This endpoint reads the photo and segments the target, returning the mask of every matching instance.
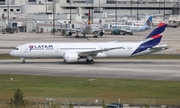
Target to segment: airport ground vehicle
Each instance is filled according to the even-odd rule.
[[[112,30],[111,33],[113,35],[127,35],[125,34],[133,35],[133,32],[129,30],[121,29],[114,29],[116,30]]]
[[[18,30],[17,29],[11,28],[4,28],[6,29],[2,29],[2,33],[5,34],[6,33],[13,34],[15,31],[17,34]]]
[[[118,107],[120,106],[113,104],[109,104],[111,105],[107,105],[106,108],[120,108],[122,107]]]
[[[121,108],[123,108],[123,104],[119,103],[112,103],[109,105],[116,105],[120,107]]]

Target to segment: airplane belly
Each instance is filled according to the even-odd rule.
[[[108,57],[129,57],[132,53],[132,51],[131,51],[120,49],[116,50],[114,50],[106,52],[104,52],[107,56]]]
[[[96,58],[106,58],[108,56],[104,53],[98,53],[96,56]]]
[[[91,28],[88,27],[86,28],[81,32],[84,34],[91,34],[91,30],[92,32]]]

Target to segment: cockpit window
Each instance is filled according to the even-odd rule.
[[[15,50],[19,50],[19,48],[15,48]]]

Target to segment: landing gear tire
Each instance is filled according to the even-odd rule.
[[[95,38],[97,38],[96,34],[94,37]]]
[[[94,64],[94,60],[92,58],[90,61],[91,64]]]
[[[23,65],[25,62],[25,58],[21,58],[22,62]]]
[[[79,35],[76,35],[78,36],[74,36],[77,38],[79,38]]]
[[[88,58],[86,61],[87,64],[90,64],[90,62]]]
[[[25,64],[25,60],[22,60],[22,64]]]
[[[94,64],[94,60],[92,58],[91,60],[87,59],[86,62],[88,64]]]

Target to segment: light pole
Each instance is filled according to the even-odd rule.
[[[70,1],[70,20],[69,24],[71,24],[71,0]]]
[[[48,0],[46,0],[46,15],[47,13],[47,4]]]
[[[163,10],[164,17],[164,21],[165,19],[165,0],[164,1],[164,12]]]
[[[115,1],[115,22],[117,22],[117,3],[119,2]]]
[[[178,14],[180,14],[180,13],[179,10],[180,12],[179,6],[179,2],[180,0],[178,0]]]
[[[93,6],[94,0],[91,0],[92,5],[91,3],[92,7],[92,25],[93,23],[93,12],[94,14],[93,8],[94,10]]]
[[[53,30],[52,31],[54,36],[55,34],[55,0],[53,0]]]
[[[158,2],[159,4],[159,15],[160,13],[160,1]]]
[[[9,0],[7,2],[7,14],[8,12],[7,17],[7,29],[9,29]]]
[[[132,17],[132,0],[130,1],[131,3],[131,7],[130,14]]]
[[[138,10],[139,6],[139,0],[137,0],[137,20],[139,20],[139,8]]]
[[[100,7],[100,0],[99,1],[99,9]]]

